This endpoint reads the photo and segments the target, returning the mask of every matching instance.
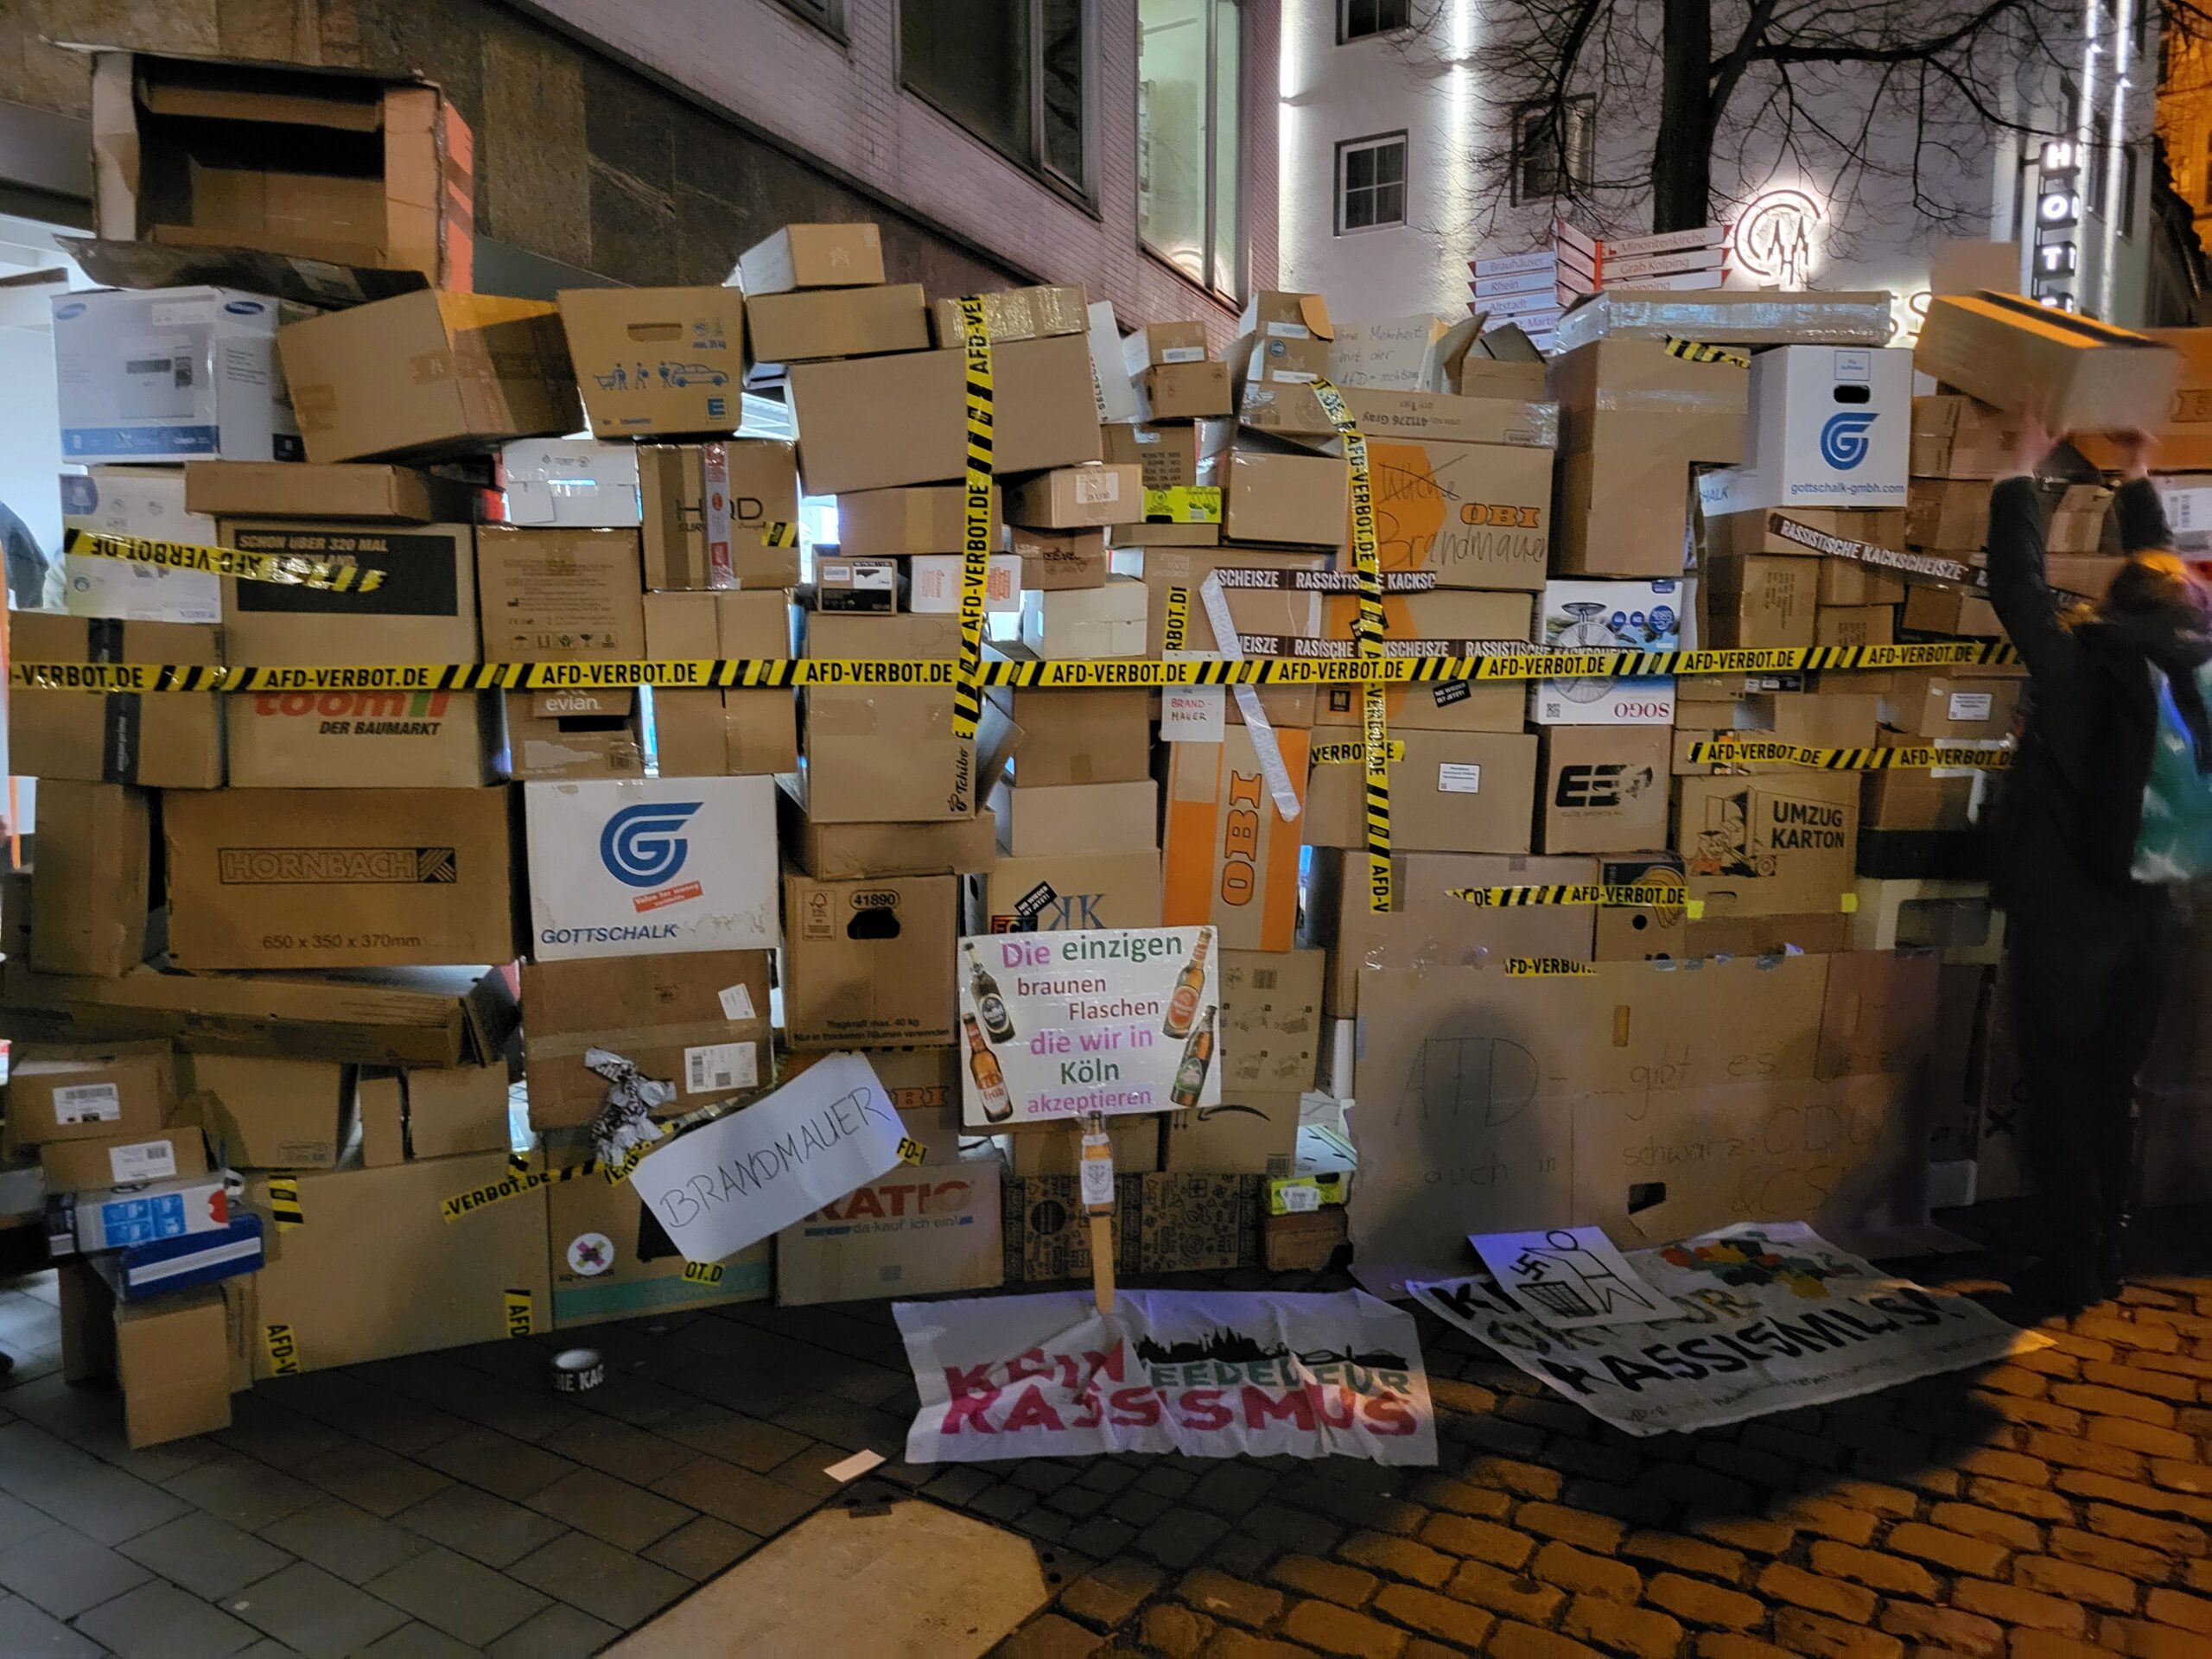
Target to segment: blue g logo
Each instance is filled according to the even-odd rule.
[[[1838,471],[1853,470],[1866,457],[1871,446],[1866,433],[1878,416],[1873,412],[1847,411],[1832,416],[1822,427],[1819,447],[1823,460]]]
[[[671,879],[680,870],[688,854],[688,840],[677,833],[702,803],[648,803],[626,808],[610,817],[602,831],[599,850],[607,868],[619,880],[636,887],[651,887]]]

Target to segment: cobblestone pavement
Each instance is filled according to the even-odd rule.
[[[1043,1553],[1055,1600],[1001,1647],[1002,1656],[1321,1654],[1398,1659],[1469,1651],[1530,1659],[1599,1653],[1644,1659],[1899,1659],[1910,1653],[2037,1659],[2113,1651],[2145,1659],[2212,1656],[2212,1278],[2153,1278],[2050,1332],[2057,1344],[2020,1362],[1700,1435],[1637,1440],[1606,1428],[1425,1315],[1422,1344],[1440,1406],[1440,1466],[1405,1471],[1348,1459],[1212,1462],[1172,1457],[911,1467],[897,1457],[913,1396],[887,1304],[785,1311],[760,1305],[601,1328],[611,1380],[579,1401],[543,1391],[543,1338],[268,1382],[238,1400],[232,1430],[138,1453],[124,1447],[114,1397],[60,1382],[49,1281],[34,1275],[0,1290],[0,1341],[22,1362],[0,1400],[0,1654],[586,1654],[645,1620],[820,1505],[918,1493],[1027,1534]],[[861,1446],[892,1457],[874,1476],[840,1489],[821,1470]],[[1281,1287],[1337,1288],[1343,1278],[1282,1275]]]

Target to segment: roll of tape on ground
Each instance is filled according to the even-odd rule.
[[[550,1362],[550,1378],[554,1391],[571,1394],[588,1391],[600,1386],[605,1376],[604,1363],[598,1351],[588,1348],[575,1348],[557,1352]]]

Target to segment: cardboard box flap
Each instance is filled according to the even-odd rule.
[[[149,111],[170,115],[321,127],[358,132],[376,131],[384,125],[383,85],[376,79],[321,73],[281,76],[275,66],[229,64],[219,60],[157,58],[133,54],[134,81],[137,100]]]
[[[96,282],[105,286],[138,289],[200,286],[232,288],[311,305],[334,308],[357,305],[428,289],[429,280],[418,270],[375,268],[244,248],[192,247],[81,236],[58,236],[55,242]]]

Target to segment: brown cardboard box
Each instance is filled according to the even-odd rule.
[[[722,691],[656,690],[652,702],[658,770],[663,777],[740,775],[794,772],[798,763],[796,696],[788,690],[768,688]],[[646,594],[644,602],[645,653],[649,658],[785,658],[790,657],[792,615],[787,594],[780,590],[747,590]]]
[[[1221,648],[1198,591],[1208,576],[1221,569],[1263,569],[1280,571],[1319,571],[1328,564],[1327,554],[1313,549],[1265,549],[1237,547],[1217,549],[1154,548],[1116,554],[1116,569],[1141,571],[1147,588],[1146,654],[1158,657],[1164,648],[1169,595],[1178,587],[1185,592],[1185,650],[1203,653]],[[1240,635],[1274,636],[1287,640],[1320,637],[1324,611],[1319,594],[1224,585],[1230,618]],[[1268,719],[1277,727],[1309,727],[1315,720],[1315,696],[1312,687],[1262,687],[1260,699]],[[1243,723],[1239,707],[1233,698],[1227,702],[1230,723]]]
[[[1163,1172],[1117,1178],[1109,1235],[1119,1274],[1227,1270],[1255,1264],[1258,1220],[1264,1207],[1259,1176]],[[1046,1282],[1091,1276],[1090,1231],[1075,1175],[1010,1180],[1003,1201],[1007,1282]]]
[[[205,1141],[200,1125],[194,1123],[89,1141],[48,1141],[39,1147],[39,1160],[48,1192],[64,1192],[203,1173],[208,1168]]]
[[[1913,400],[1910,470],[1913,477],[1995,480],[2013,471],[2018,416],[1960,394],[1916,396]]]
[[[1008,531],[1007,543],[1020,563],[1020,585],[1024,591],[1093,588],[1103,586],[1108,578],[1109,559],[1105,530],[1046,531],[1019,529]]]
[[[626,713],[535,713],[545,694],[505,693],[508,775],[516,780],[642,777],[645,771],[642,702],[633,698]],[[719,707],[720,693],[671,693],[712,698]]]
[[[604,287],[563,289],[556,296],[560,321],[593,435],[605,440],[736,431],[741,418],[741,387],[746,359],[745,302],[737,289],[722,286],[647,288]]]
[[[1657,727],[1553,727],[1541,730],[1537,842],[1545,854],[1630,852],[1663,843],[1667,831],[1670,766],[1668,728]]]
[[[1548,403],[1506,399],[1495,396],[1471,397],[1408,389],[1339,385],[1346,410],[1368,441],[1553,448],[1556,435],[1556,410]],[[1332,454],[1341,454],[1340,435],[1310,385],[1291,382],[1249,386],[1237,416],[1241,424]]]
[[[1832,539],[1899,550],[1905,549],[1906,511],[1903,508],[1815,508],[1793,505],[1789,508],[1702,515],[1707,552],[1769,556],[1819,556],[1823,544]]]
[[[1192,362],[1155,365],[1141,372],[1135,378],[1136,411],[1140,420],[1149,422],[1185,422],[1227,416],[1233,412],[1230,367],[1223,362]]]
[[[958,930],[958,881],[951,875],[825,880],[794,874],[785,877],[785,1021],[789,1042],[796,1048],[840,1048],[874,1044],[947,1045],[958,1037],[954,1020],[954,957]]]
[[[1230,349],[1229,365],[1232,378],[1243,391],[1268,382],[1306,385],[1329,372],[1331,348],[1326,338],[1296,338],[1248,332],[1241,334]]]
[[[1243,1099],[1255,1093],[1298,1095],[1313,1087],[1319,1061],[1326,951],[1311,948],[1276,953],[1225,950],[1220,958],[1224,1099]]]
[[[1166,1120],[1162,1165],[1170,1173],[1258,1174],[1272,1178],[1290,1175],[1295,1161],[1300,1097],[1298,1093],[1231,1090],[1224,1082],[1223,1103],[1212,1109],[1170,1114]]]
[[[925,821],[969,817],[980,803],[976,747],[952,735],[952,690],[902,685],[810,688],[803,696],[806,735],[803,798],[808,817],[817,823]],[[876,615],[815,613],[806,616],[806,656],[877,661],[953,658],[958,652],[959,620],[950,615]]]
[[[2078,556],[2118,551],[2115,525],[2112,538],[2107,540],[2108,518],[2112,493],[2098,485],[2068,485],[2051,510],[2046,530],[2046,553]]]
[[[1224,538],[1217,524],[1147,521],[1140,524],[1108,527],[1108,541],[1110,549],[1177,548],[1211,548],[1219,545]]]
[[[1230,448],[1207,458],[1202,467],[1202,480],[1224,488],[1224,533],[1236,540],[1279,543],[1301,543],[1333,547],[1342,544],[1349,514],[1350,472],[1344,462],[1326,457],[1269,452],[1255,445],[1233,444]]]
[[[1109,423],[1101,428],[1105,460],[1109,464],[1136,465],[1141,471],[1143,487],[1152,491],[1197,485],[1200,454],[1200,430],[1194,423]]]
[[[472,569],[476,537],[467,524],[429,524],[391,530],[344,520],[219,520],[217,531],[226,544],[252,552],[344,561],[385,572],[382,584],[365,594],[225,579],[225,645],[232,660],[261,665],[329,665],[479,661],[478,599]]]
[[[1147,694],[1141,690],[1096,689],[1066,690],[993,688],[987,696],[1021,731],[1014,766],[1014,778],[1022,787],[1147,781],[1152,778]],[[1014,647],[1001,653],[1015,660],[1036,660]]]
[[[798,583],[801,566],[795,536],[779,546],[766,539],[774,528],[797,525],[798,494],[794,446],[786,441],[740,440],[717,445],[641,445],[638,450],[645,584],[650,589],[692,589],[718,587],[787,588]],[[726,489],[710,499],[704,480],[709,451],[719,452],[718,467],[726,474]],[[729,564],[726,580],[717,574],[724,553]]]
[[[794,790],[802,786],[797,776],[781,778],[779,798],[779,842],[806,874],[823,880],[851,879],[877,874],[932,874],[988,870],[997,862],[995,819],[988,811],[957,818],[923,822],[820,822],[810,819]]]
[[[2212,467],[2212,353],[2202,330],[2193,327],[2144,329],[2145,337],[2176,350],[2180,359],[2178,380],[2166,413],[2148,429],[2158,442],[2156,464],[2162,472],[2195,471]],[[2110,472],[2121,469],[2124,457],[2101,433],[2081,432],[2070,439],[2093,465]]]
[[[134,1450],[229,1427],[232,1421],[230,1353],[223,1293],[215,1285],[200,1287],[144,1300],[119,1302],[115,1308],[116,1370],[124,1396],[125,1438]]]
[[[748,296],[773,294],[798,289],[882,284],[885,279],[879,230],[872,222],[833,224],[790,224],[743,251],[733,274]]]
[[[1821,1079],[1885,1073],[1911,1074],[1926,1062],[1934,1039],[1942,964],[1936,952],[1841,951],[1830,957],[1815,1076]]]
[[[87,1257],[67,1257],[55,1264],[61,1376],[70,1384],[110,1381],[116,1371],[114,1294]]]
[[[1194,319],[1139,324],[1122,338],[1123,365],[1133,377],[1150,366],[1205,362],[1211,355],[1207,324]]]
[[[1441,588],[1427,594],[1385,594],[1382,600],[1386,655],[1398,652],[1402,642],[1531,640],[1535,604],[1530,594]],[[1461,681],[1429,683],[1386,689],[1386,712],[1391,729],[1520,731],[1525,723],[1527,689],[1519,682],[1475,683]],[[1357,687],[1325,687],[1319,695],[1316,725],[1361,725],[1363,697]],[[1322,601],[1322,637],[1333,640],[1351,641],[1359,606],[1356,595],[1331,594]],[[1470,654],[1432,645],[1440,654]]]
[[[36,856],[40,875],[32,887],[29,907],[29,964],[41,974],[114,976],[122,975],[145,960],[152,862],[149,797],[122,785],[47,781],[38,789]],[[179,791],[168,798],[180,810],[189,794],[219,798],[217,791]]]
[[[164,803],[172,959],[186,969],[334,968],[501,963],[518,955],[508,791],[493,788],[365,791],[239,790],[175,794]]]
[[[168,1044],[159,1041],[92,1045],[60,1045],[21,1041],[15,1049],[10,1073],[8,1141],[14,1149],[36,1147],[55,1141],[97,1142],[156,1134],[168,1122],[177,1096],[175,1069]]]
[[[1379,563],[1384,570],[1429,570],[1446,587],[1538,591],[1544,587],[1553,516],[1553,455],[1548,448],[1371,439],[1368,446],[1375,493]],[[1346,513],[1344,545],[1349,545],[1350,518]]]
[[[1739,649],[1809,645],[1815,642],[1819,569],[1815,561],[1795,557],[1722,555],[1709,559],[1700,590],[1707,606],[1707,632],[1701,642],[1713,648]]]
[[[658,1223],[648,1224],[637,1188],[632,1183],[611,1184],[593,1176],[559,1182],[547,1191],[546,1202],[553,1328],[557,1331],[617,1319],[765,1300],[770,1292],[772,1249],[765,1239],[721,1262],[695,1268],[671,1246]]]
[[[1846,606],[1821,604],[1815,620],[1815,645],[1853,647],[1893,644],[1898,609],[1893,605]]]
[[[483,646],[487,661],[635,661],[645,655],[639,534],[632,531],[598,529],[526,529],[487,525],[477,537],[477,572],[483,607]]]
[[[1677,783],[1679,802],[1673,846],[1686,860],[1690,895],[1703,900],[1707,916],[1719,922],[1736,917],[1839,913],[1842,895],[1854,891],[1859,787],[1855,776],[1796,771],[1785,774],[1681,779]]]
[[[1082,284],[1029,287],[982,293],[984,326],[989,340],[995,344],[1065,334],[1081,335],[1088,333],[1088,296]],[[937,345],[957,347],[964,344],[963,323],[957,300],[940,297],[935,303],[932,315]]]
[[[567,348],[552,303],[429,289],[310,318],[279,329],[278,351],[309,461],[320,463],[397,455],[463,452],[509,438],[566,434],[583,423]]]
[[[1262,1216],[1262,1266],[1270,1273],[1303,1271],[1318,1272],[1327,1268],[1349,1242],[1348,1218],[1342,1205],[1303,1212]],[[1535,376],[1536,386],[1541,389],[1541,375],[1540,368]]]
[[[185,510],[221,518],[358,519],[416,523],[469,523],[474,516],[474,489],[464,482],[420,469],[384,463],[315,464],[226,461],[187,462],[185,468]]]
[[[584,1127],[604,1104],[608,1083],[584,1064],[588,1049],[606,1048],[632,1061],[649,1077],[673,1084],[676,1092],[661,1111],[671,1116],[771,1082],[767,952],[719,951],[683,955],[609,957],[524,964],[521,996],[525,1014],[524,1051],[531,1126],[541,1130]]]
[[[838,551],[847,556],[867,557],[964,552],[966,493],[963,485],[937,485],[862,491],[840,494],[837,502]],[[1001,543],[1002,492],[995,485],[989,493],[988,538],[994,549]]]
[[[1884,831],[1964,834],[1977,828],[1972,811],[1978,782],[1976,774],[1917,768],[1872,771],[1864,779],[1861,802],[1861,832]],[[1910,741],[1904,734],[1885,733],[1884,741]]]
[[[197,1096],[207,1132],[230,1167],[321,1170],[334,1167],[343,1156],[353,1125],[353,1068],[324,1061],[186,1052],[180,1058],[180,1081],[186,1092]]]
[[[1986,543],[1992,486],[1985,480],[1916,478],[1910,481],[1907,512],[1907,543],[1913,548],[1944,550],[1978,550]]]
[[[1018,858],[1048,854],[1104,855],[1157,850],[1160,833],[1159,784],[1149,777],[1139,781],[1052,785],[997,783],[990,797],[1001,850]]]
[[[506,1063],[503,1058],[487,1065],[447,1067],[409,1067],[403,1075],[408,1153],[414,1159],[434,1159],[475,1152],[505,1150],[512,1144],[511,1091]]]
[[[406,1161],[406,1116],[403,1078],[397,1072],[387,1073],[362,1073],[357,1084],[356,1104],[360,1129],[359,1155],[365,1167],[384,1167]]]
[[[1075,1122],[1020,1127],[1005,1135],[1008,1173],[1017,1179],[1078,1174],[1083,1129]],[[1160,1166],[1164,1115],[1133,1114],[1107,1118],[1106,1129],[1116,1176],[1156,1172]]]
[[[1146,655],[1147,648],[1147,624],[1150,597],[1145,586],[1129,577],[1112,576],[1096,588],[1052,589],[1023,595],[1020,637],[1025,650],[1041,658],[1077,660]]]
[[[927,349],[931,344],[928,315],[919,283],[798,291],[748,297],[747,303],[752,360],[766,365]]]
[[[1844,606],[1878,605],[1892,607],[1904,601],[1907,585],[1903,576],[1851,560],[1824,557],[1818,562],[1821,573],[1819,593],[1820,604]]]
[[[1144,518],[1143,493],[1147,486],[1141,467],[1131,464],[1103,464],[1057,469],[1033,476],[1007,490],[1005,510],[1008,521],[1033,528],[1067,530],[1135,522]]]
[[[2075,314],[2050,308],[2021,295],[1987,292],[1938,296],[1930,302],[1916,344],[1914,366],[1935,379],[2003,410],[2019,409],[2034,400],[2054,431],[2154,429],[2166,417],[2180,371],[2180,357],[2171,348],[2139,334]]]
[[[1247,728],[1230,727],[1223,744],[1173,744],[1168,762],[1163,867],[1165,925],[1213,924],[1224,949],[1287,950],[1294,945],[1301,831],[1277,811]],[[1276,733],[1281,760],[1294,788],[1305,796],[1309,741],[1304,732],[1290,729]]]
[[[2010,734],[2026,683],[2025,679],[1914,670],[1897,674],[1894,690],[1881,700],[1881,721],[1913,739],[1998,738]]]
[[[418,1160],[384,1168],[351,1167],[301,1175],[296,1186],[304,1225],[267,1232],[268,1260],[256,1278],[257,1334],[254,1370],[257,1378],[498,1340],[549,1328],[550,1313],[547,1267],[547,1207],[530,1201],[467,1203],[473,1195],[496,1192],[514,1176],[504,1151]],[[246,1202],[268,1216],[268,1179],[250,1180]],[[448,1199],[461,1200],[453,1220],[445,1217]]]
[[[969,933],[1100,928],[1156,928],[1163,925],[1161,861],[1157,850],[1104,855],[1050,853],[1032,857],[1002,857],[970,885],[965,931]],[[1015,906],[1027,899],[1034,908],[1027,916]]]
[[[98,694],[67,690],[44,691],[16,687],[7,696],[8,759],[16,775],[86,783],[137,784],[149,788],[214,788],[225,781],[220,694]],[[207,626],[90,620],[52,612],[16,609],[8,614],[10,658],[16,664],[89,664],[97,661],[157,664],[213,664],[220,661],[220,631]]]
[[[1881,698],[1878,694],[1859,690],[1849,677],[1837,676],[1815,692],[1758,692],[1745,699],[1759,728],[1771,733],[1776,740],[1816,747],[1864,747],[1875,744]]]
[[[439,691],[283,691],[230,694],[223,698],[232,787],[248,788],[480,787],[499,779],[503,732],[499,694]],[[527,707],[526,696],[509,698]]]
[[[877,1181],[866,1184],[777,1234],[774,1293],[779,1307],[878,1298],[998,1288],[1003,1282],[1001,1165],[995,1153],[943,1166],[899,1170]]]
[[[1392,738],[1404,743],[1404,757],[1390,766],[1390,830],[1393,849],[1407,852],[1519,854],[1530,850],[1538,743],[1534,733],[1408,732]],[[1313,768],[1301,834],[1307,845],[1357,849],[1366,846],[1365,772],[1359,765],[1326,765]]]
[[[965,474],[966,435],[963,354],[954,349],[792,365],[788,396],[800,437],[800,463],[808,494],[825,494],[960,480]],[[1099,460],[1101,452],[1088,341],[1071,334],[993,347],[995,467],[1003,476]]]

